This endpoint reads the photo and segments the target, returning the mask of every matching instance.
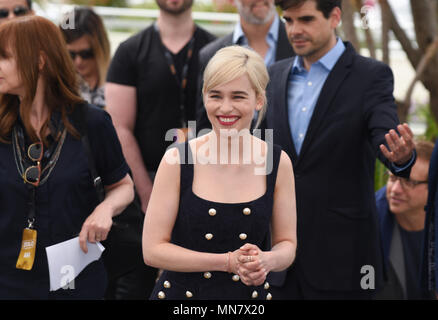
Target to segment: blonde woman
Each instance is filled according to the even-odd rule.
[[[271,272],[284,270],[292,264],[296,249],[296,220],[293,171],[290,159],[278,146],[266,143],[250,134],[249,129],[255,111],[259,110],[259,122],[264,113],[265,103],[265,89],[269,79],[263,59],[252,50],[237,45],[220,49],[205,68],[203,90],[204,104],[213,129],[210,133],[168,150],[162,160],[158,170],[146,216],[143,235],[143,250],[145,263],[165,270],[155,286],[151,299],[273,299],[266,276]]]

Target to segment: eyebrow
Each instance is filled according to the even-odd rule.
[[[305,15],[303,16],[299,16],[299,17],[295,19],[301,21],[310,21],[316,18],[315,17],[314,15]],[[288,20],[293,20],[290,16],[284,15],[283,14],[283,19]]]
[[[245,91],[232,91],[231,93],[235,95],[237,94],[240,95],[247,95],[249,94]],[[223,91],[215,90],[211,90],[210,89],[209,94],[221,94],[222,92]]]
[[[232,94],[244,95],[248,95],[249,94],[245,91],[232,91]]]

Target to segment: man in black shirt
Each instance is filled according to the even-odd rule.
[[[152,187],[153,176],[166,149],[173,141],[166,141],[166,134],[170,129],[186,127],[189,120],[195,120],[195,97],[197,88],[198,66],[198,52],[206,44],[213,40],[214,36],[195,24],[192,18],[192,0],[178,0],[174,1],[156,0],[160,8],[159,16],[156,23],[122,43],[115,54],[108,73],[105,93],[107,102],[107,108],[112,117],[121,142],[124,154],[132,171],[136,188],[142,203],[142,210],[146,210]]]
[[[146,212],[155,173],[167,147],[174,141],[165,134],[171,129],[187,127],[187,122],[195,119],[195,99],[198,75],[198,52],[206,44],[214,40],[214,36],[195,24],[192,18],[192,0],[156,0],[160,10],[156,23],[121,43],[113,58],[108,72],[105,93],[108,111],[112,117],[126,159],[131,169],[136,189],[141,201],[142,211]],[[152,291],[156,277],[155,269],[146,266],[150,274],[144,281],[145,274],[136,274],[126,280],[132,284],[142,282],[144,293]]]

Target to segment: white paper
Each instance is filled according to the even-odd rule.
[[[78,237],[47,247],[46,248],[49,269],[50,281],[50,291],[56,291],[62,287],[66,289],[74,289],[74,280],[86,266],[92,262],[97,260],[101,257],[102,253],[105,249],[99,242],[95,243],[91,243],[87,242],[88,253],[84,253],[80,247]]]

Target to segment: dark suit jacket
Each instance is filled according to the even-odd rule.
[[[424,247],[421,274],[421,287],[424,295],[423,299],[435,299],[435,292],[438,292],[438,266],[438,255],[436,252],[436,244],[438,232],[437,216],[438,214],[438,145],[435,141],[435,147],[430,162],[428,181],[428,198],[426,208],[425,230]],[[430,264],[434,264],[435,268],[429,268]]]
[[[233,33],[231,33],[210,43],[204,47],[202,49],[199,54],[200,71],[199,75],[197,101],[197,131],[207,128],[211,128],[211,125],[207,117],[203,102],[202,95],[203,73],[207,64],[217,51],[224,47],[233,45]],[[289,58],[295,54],[288,40],[284,23],[280,20],[279,27],[275,61]]]
[[[292,58],[275,63],[270,69],[271,80],[267,90],[268,104],[266,123],[267,128],[273,128],[273,141],[284,149],[292,160],[295,176],[297,212],[297,232],[298,242],[296,262],[299,272],[310,285],[319,290],[337,290],[344,291],[361,290],[362,266],[371,265],[375,271],[376,289],[382,282],[382,262],[374,192],[374,171],[376,155],[390,168],[389,163],[379,150],[379,145],[385,143],[384,134],[395,128],[399,122],[393,96],[393,77],[391,69],[383,63],[357,55],[350,43],[345,43],[346,49],[330,73],[322,89],[309,125],[299,157],[292,141],[288,118],[287,94],[289,77],[293,62]],[[409,177],[410,167],[397,175]]]

